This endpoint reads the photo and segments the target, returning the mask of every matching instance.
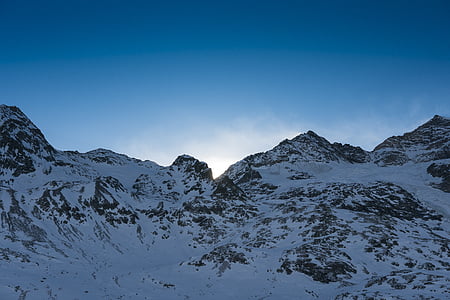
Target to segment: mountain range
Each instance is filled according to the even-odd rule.
[[[188,155],[180,155],[169,167],[136,159],[103,148],[83,153],[55,149],[31,120],[17,107],[0,105],[0,299],[450,299],[450,249],[450,118],[436,116],[413,131],[386,139],[371,152],[347,144],[333,143],[311,131],[283,141],[270,150],[248,156],[230,166],[223,175],[214,180],[209,165]]]

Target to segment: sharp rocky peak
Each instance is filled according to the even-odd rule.
[[[170,167],[177,168],[181,171],[196,176],[200,178],[209,180],[213,180],[212,171],[205,162],[200,161],[197,159],[189,155],[184,154],[177,157]]]
[[[295,136],[294,140],[298,138],[308,138],[312,140],[316,139],[317,140],[324,140],[324,138],[320,136],[316,133],[313,131],[310,130],[303,134],[299,134],[296,138]]]
[[[1,174],[5,174],[5,170],[10,170],[14,176],[29,173],[35,171],[35,160],[33,157],[50,161],[55,161],[54,156],[56,151],[47,141],[42,133],[20,109],[14,106],[0,105],[0,152],[3,156],[0,160],[0,164],[2,168]]]
[[[436,146],[440,146],[440,144],[436,145],[435,142],[441,142],[449,140],[448,134],[450,133],[450,119],[439,115],[435,115],[432,119],[410,132],[406,133],[401,136],[394,136],[387,139],[379,145],[375,147],[374,151],[386,148],[394,148],[403,149],[414,144],[416,145],[420,145],[424,144],[431,147]]]
[[[287,161],[295,163],[298,162],[315,162],[324,163],[334,161],[360,162],[364,162],[368,160],[368,156],[367,152],[360,148],[349,145],[336,144],[331,144],[328,140],[312,131],[308,131],[295,137],[292,139],[286,139],[269,151],[248,156],[245,160],[253,166],[259,167],[264,165],[269,166],[280,162]]]
[[[14,106],[0,105],[0,124],[1,128],[5,128],[9,130],[9,135],[16,135],[20,138],[23,138],[25,134],[33,135],[47,145],[48,143],[45,138],[41,132],[37,127],[18,107]]]
[[[194,163],[199,162],[199,160],[189,155],[185,154],[181,155],[179,155],[172,164],[174,166],[182,166],[187,164],[191,164]]]
[[[425,125],[429,126],[448,127],[450,126],[450,118],[438,115],[435,115],[431,120],[424,124]]]
[[[382,165],[400,165],[412,160],[415,161],[430,161],[440,159],[445,159],[450,158],[450,119],[436,114],[432,119],[410,132],[406,133],[401,136],[394,136],[387,139],[374,148],[374,152],[375,162]]]
[[[10,106],[3,104],[1,104],[0,107],[0,120],[15,118],[17,117],[26,118],[26,117],[20,109],[16,106]]]
[[[310,130],[305,133],[298,134],[298,135],[291,139],[287,139],[283,140],[280,144],[287,143],[285,144],[302,143],[318,143],[323,144],[325,145],[330,143],[325,139],[326,138],[320,136],[316,133]]]

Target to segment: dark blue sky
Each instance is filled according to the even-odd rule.
[[[370,148],[391,134],[400,134],[437,114],[450,115],[450,1],[141,1],[17,1],[0,0],[0,102],[21,107],[44,132],[52,144],[61,149],[77,149],[81,151],[104,147],[166,164],[183,152],[188,152],[213,165],[217,170],[246,154],[273,146],[281,139],[311,129],[333,141],[338,140]]]

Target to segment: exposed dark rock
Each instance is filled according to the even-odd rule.
[[[193,265],[198,267],[205,266],[207,262],[214,264],[213,268],[218,269],[217,273],[220,277],[226,270],[231,269],[232,264],[249,264],[249,262],[245,255],[245,253],[236,251],[239,248],[237,244],[233,243],[229,243],[215,248],[211,251],[203,256],[197,261],[190,262],[189,264]]]
[[[245,200],[247,197],[243,191],[227,176],[226,175],[217,179],[216,182],[217,186],[213,192],[213,196],[216,196],[222,199],[234,199]]]
[[[0,153],[2,154],[0,160],[0,175],[5,174],[5,170],[11,170],[13,176],[17,177],[22,174],[27,174],[36,171],[36,159],[41,159],[50,162],[55,160],[54,156],[56,152],[52,146],[47,141],[39,129],[21,112],[19,108],[2,105],[0,108]]]
[[[382,166],[402,165],[408,162],[409,160],[408,156],[402,152],[400,151],[392,150],[394,151],[384,151],[376,152],[374,156],[374,162],[379,165]]]
[[[213,180],[212,171],[205,162],[202,162],[188,155],[182,155],[177,157],[175,161],[173,162],[172,167],[176,167],[180,170],[187,172],[200,179],[207,180]]]
[[[376,162],[382,165],[400,165],[405,163],[410,160],[419,161],[423,162],[450,158],[450,119],[436,115],[429,121],[416,129],[401,136],[394,136],[387,139],[379,145],[375,147],[374,152],[376,156]]]
[[[248,161],[244,159],[244,160],[232,166],[228,169],[226,173],[220,176],[219,179],[224,176],[227,176],[237,184],[242,184],[251,183],[258,180],[262,178],[259,172],[253,169],[251,165]]]
[[[354,163],[362,163],[369,162],[370,160],[370,156],[368,152],[359,147],[357,147],[347,144],[336,143],[338,142],[334,143],[333,142],[333,146],[339,154],[349,162]]]
[[[442,191],[450,193],[450,164],[440,163],[441,164],[433,163],[427,168],[427,172],[434,177],[438,177],[443,179],[441,183],[436,185],[436,187],[442,190]]]
[[[332,262],[328,262],[324,265],[319,265],[315,263],[311,262],[311,259],[298,259],[294,261],[284,260],[277,272],[285,272],[289,275],[294,271],[300,272],[313,278],[313,280],[325,283],[335,282],[340,280],[343,278],[351,278],[351,273],[356,273],[356,269],[349,264],[344,262],[338,261]]]

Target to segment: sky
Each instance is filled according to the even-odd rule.
[[[76,150],[84,152],[98,148],[105,148],[134,157],[151,160],[167,166],[180,154],[189,154],[208,163],[216,177],[231,164],[253,153],[270,149],[284,139],[311,130],[333,142],[349,143],[370,150],[389,136],[404,134],[436,115],[450,116],[450,1],[421,1],[346,1],[245,1],[156,1],[78,0],[52,1],[0,0],[0,103],[19,106],[42,131],[52,145],[61,150]]]

